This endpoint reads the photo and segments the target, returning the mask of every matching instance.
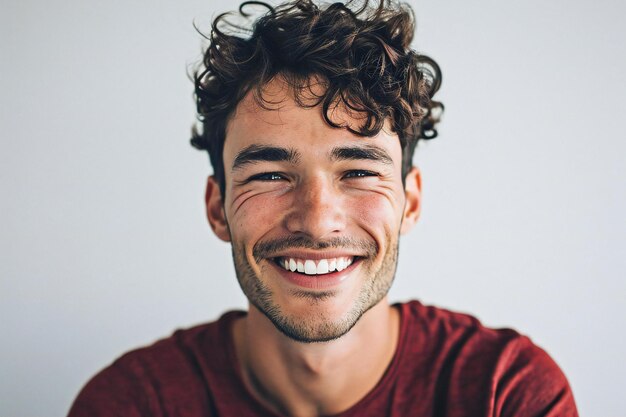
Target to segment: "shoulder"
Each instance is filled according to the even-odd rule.
[[[447,346],[451,349],[456,350],[460,349],[469,353],[474,351],[478,354],[498,352],[503,355],[532,351],[544,352],[531,342],[529,338],[510,328],[492,328],[485,326],[474,316],[437,307],[424,305],[417,300],[398,305],[402,316],[402,332],[412,345],[417,345],[423,349],[436,342],[439,350]]]
[[[510,343],[514,343],[522,337],[517,331],[510,329],[494,329],[483,326],[481,322],[473,316],[437,307],[424,305],[416,300],[397,305],[401,312],[402,322],[401,334],[408,348],[422,355],[426,353],[456,355],[461,353],[486,354],[501,350]]]
[[[492,384],[494,392],[494,410],[498,416],[530,416],[541,415],[578,416],[571,388],[566,377],[561,369],[545,350],[535,344],[526,336],[520,335],[504,347],[495,363],[492,378]]]
[[[403,330],[405,340],[404,353],[412,361],[419,361],[425,365],[419,371],[436,383],[432,387],[434,395],[445,399],[449,406],[467,410],[476,407],[491,408],[487,410],[476,410],[475,415],[480,415],[484,411],[496,416],[518,416],[543,415],[550,410],[556,410],[554,415],[577,416],[571,389],[564,374],[552,358],[529,338],[512,329],[493,329],[485,326],[476,318],[470,315],[430,306],[414,301],[400,305],[403,317]],[[485,405],[476,406],[479,402]]]
[[[69,413],[69,417],[121,415],[133,417],[138,416],[160,415],[164,399],[177,398],[176,402],[200,402],[197,406],[201,408],[209,406],[206,396],[204,369],[208,366],[201,352],[209,352],[217,350],[217,354],[222,354],[224,358],[210,358],[222,363],[227,355],[222,348],[226,328],[239,312],[230,312],[225,314],[217,321],[174,332],[171,336],[157,341],[151,345],[127,352],[94,376],[83,388],[75,400]]]

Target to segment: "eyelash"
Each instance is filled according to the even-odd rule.
[[[247,181],[261,181],[270,182],[282,180],[286,178],[284,174],[276,172],[266,172],[257,174],[250,177]],[[368,177],[379,176],[379,174],[375,172],[366,170],[352,170],[346,172],[343,177],[344,179],[363,178]]]

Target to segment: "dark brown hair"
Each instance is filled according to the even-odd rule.
[[[293,89],[298,104],[307,107],[321,105],[323,117],[330,126],[347,129],[360,136],[375,136],[382,128],[385,120],[389,120],[393,131],[398,134],[403,152],[402,175],[404,179],[412,164],[413,153],[419,139],[431,139],[437,136],[436,126],[444,106],[431,98],[441,85],[441,72],[435,61],[410,49],[415,29],[415,18],[409,5],[391,0],[381,0],[373,7],[365,0],[356,5],[354,1],[317,6],[312,0],[294,0],[274,8],[262,2],[246,1],[239,8],[239,17],[248,18],[247,7],[253,5],[265,7],[269,11],[256,20],[251,29],[226,21],[233,13],[224,13],[215,18],[201,67],[193,74],[198,117],[202,129],[193,129],[191,143],[196,148],[208,151],[215,175],[223,195],[225,190],[223,158],[223,150],[228,119],[242,98],[252,90],[259,106],[268,107],[262,93],[263,87],[276,76],[282,76]],[[358,130],[335,124],[328,115],[338,103],[363,116],[363,123]],[[311,101],[311,78],[322,83],[325,90]]]

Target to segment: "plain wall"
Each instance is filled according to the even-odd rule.
[[[200,57],[201,39],[191,21],[206,29],[217,12],[232,9],[234,1],[57,1],[2,1],[0,15],[0,188],[0,415],[7,417],[63,416],[83,384],[96,372],[126,351],[168,335],[176,328],[212,320],[228,309],[246,307],[230,262],[230,247],[213,236],[204,218],[203,195],[206,176],[211,173],[206,155],[192,149],[188,143],[195,110],[187,70]],[[530,336],[556,359],[571,382],[582,416],[624,416],[622,387],[626,386],[625,334],[625,139],[623,123],[626,110],[624,3],[616,0],[437,1],[412,1],[419,22],[415,48],[440,62],[444,76],[439,98],[447,105],[439,138],[418,148],[416,160],[423,173],[424,205],[420,224],[401,241],[399,268],[391,300],[419,299],[423,302],[474,314],[488,325],[512,327]]]

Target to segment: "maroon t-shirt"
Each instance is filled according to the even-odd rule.
[[[527,338],[510,329],[495,330],[484,327],[474,317],[423,305],[416,301],[398,305],[401,315],[401,329],[397,350],[387,371],[372,391],[340,416],[377,416],[419,417],[578,416],[571,390],[563,373],[549,356]],[[224,417],[277,416],[254,398],[244,385],[238,366],[231,332],[233,321],[246,313],[242,312],[228,312],[215,322],[176,332],[151,346],[127,353],[94,377],[82,390],[69,412],[69,417],[139,416],[162,417],[168,416],[191,417],[219,416]]]

